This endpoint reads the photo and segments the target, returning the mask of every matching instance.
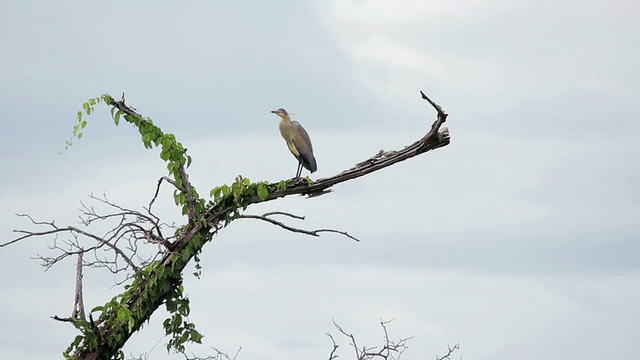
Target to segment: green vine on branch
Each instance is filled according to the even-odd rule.
[[[99,318],[95,321],[74,320],[74,325],[83,333],[77,336],[64,353],[66,359],[77,359],[88,353],[107,347],[111,351],[101,351],[105,359],[114,354],[116,358],[123,358],[120,350],[128,338],[144,324],[159,305],[164,304],[170,316],[162,323],[169,338],[166,349],[182,353],[186,342],[200,343],[203,337],[188,319],[190,311],[188,298],[183,294],[182,272],[190,258],[195,258],[196,268],[195,276],[200,277],[201,271],[198,255],[206,242],[210,241],[214,233],[210,230],[225,227],[239,216],[249,203],[249,199],[257,195],[264,201],[272,191],[285,189],[291,181],[282,181],[276,185],[271,185],[266,182],[253,183],[239,175],[232,184],[215,187],[210,193],[212,200],[206,202],[184,177],[184,168],[191,165],[192,160],[181,143],[177,141],[173,134],[165,133],[149,118],[140,116],[124,104],[124,99],[118,101],[106,93],[100,97],[90,99],[83,104],[83,111],[78,112],[71,139],[66,142],[66,149],[73,145],[73,139],[81,139],[87,122],[82,116],[93,114],[95,105],[102,102],[111,107],[110,112],[116,126],[123,119],[137,128],[141,135],[143,144],[148,149],[161,148],[160,158],[167,163],[167,168],[176,188],[173,195],[176,204],[182,208],[182,214],[187,215],[192,207],[195,214],[195,221],[203,225],[197,233],[188,235],[192,222],[176,230],[177,238],[189,235],[189,242],[176,254],[166,253],[163,259],[155,262],[136,273],[131,283],[124,286],[125,291],[104,305],[92,309],[90,319],[96,314]],[[204,215],[211,212],[221,213],[219,224],[205,224]]]

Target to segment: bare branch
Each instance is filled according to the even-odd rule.
[[[103,246],[107,247],[114,251],[118,255],[133,269],[137,272],[139,269],[127,255],[125,255],[123,251],[108,240],[94,234],[85,231],[75,227],[69,226],[65,228],[58,228],[53,225],[54,229],[46,231],[37,232],[33,232],[22,230],[15,230],[13,232],[25,234],[22,238],[24,239],[29,237],[47,235],[63,232],[79,234],[92,239],[99,243],[99,245],[88,249],[89,250],[94,250]],[[69,252],[68,255],[74,255],[82,252],[86,252],[87,250],[81,250],[79,251]]]
[[[158,196],[162,181],[164,180],[172,185],[177,189],[179,189],[177,186],[176,182],[166,176],[162,176],[158,181],[155,193],[151,201],[150,201],[148,209],[151,211],[151,208],[157,197]]]
[[[53,222],[37,221],[27,214],[16,214],[17,216],[27,218],[32,224],[45,228],[39,231],[14,230],[14,232],[22,235],[15,239],[0,246],[6,246],[28,238],[49,235],[55,235],[54,243],[47,247],[60,253],[55,256],[37,256],[46,270],[66,258],[72,256],[91,253],[94,259],[89,259],[85,256],[82,261],[84,266],[104,268],[115,274],[125,271],[128,273],[119,284],[127,280],[142,267],[147,265],[154,261],[164,253],[156,250],[152,252],[142,252],[138,242],[160,245],[171,251],[173,244],[162,235],[162,227],[174,227],[160,222],[159,218],[147,209],[147,213],[125,208],[112,202],[103,194],[102,198],[90,194],[89,198],[115,211],[111,212],[98,212],[95,208],[81,201],[80,216],[80,222],[85,228],[73,226],[59,227]],[[98,235],[88,230],[97,221],[110,223],[114,226],[102,235]],[[82,238],[94,241],[94,245],[86,245]],[[70,236],[59,241],[57,236],[64,234]],[[109,255],[103,251],[109,251],[113,255]],[[146,258],[141,255],[148,254]]]
[[[361,354],[358,348],[355,338],[353,334],[350,334],[343,330],[335,321],[336,320],[332,320],[333,324],[337,328],[339,332],[350,339],[350,345],[354,348],[357,360],[362,360]]]
[[[387,360],[399,360],[406,349],[408,349],[408,342],[413,337],[401,338],[397,340],[392,340],[389,336],[387,326],[394,319],[386,321],[382,320],[381,319],[380,324],[383,330],[384,337],[382,346],[366,346],[358,347],[355,336],[352,334],[347,332],[334,321],[332,322],[341,334],[349,339],[351,347],[355,350],[356,360],[369,360],[379,358]],[[339,356],[336,353],[338,346],[331,335],[327,334],[332,339],[334,346],[329,360],[331,360]]]
[[[239,348],[233,356],[231,356],[226,353],[221,351],[214,347],[211,348],[216,354],[203,357],[201,356],[197,356],[192,353],[191,356],[188,355],[184,352],[180,353],[184,356],[185,360],[236,360],[239,353],[242,349],[242,347]]]
[[[290,226],[285,224],[282,222],[273,219],[267,216],[276,214],[281,215],[285,215],[290,217],[304,220],[304,217],[298,216],[291,214],[283,212],[273,212],[269,213],[266,213],[262,215],[239,215],[239,218],[250,219],[255,219],[264,221],[280,227],[286,230],[297,233],[301,233],[307,235],[319,237],[321,232],[336,233],[345,236],[357,242],[360,242],[360,240],[346,232],[333,229],[325,229],[307,230]]]
[[[268,212],[263,214],[262,216],[268,217],[269,216],[276,215],[280,215],[287,216],[292,218],[301,220],[305,220],[305,216],[301,216],[293,214],[287,212],[277,211],[271,211],[273,212]]]
[[[333,348],[329,356],[329,359],[327,360],[333,360],[337,358],[338,356],[339,355],[335,354],[337,350],[339,347],[336,342],[332,335],[328,332],[325,334],[330,338],[332,342]]]
[[[448,350],[447,354],[441,357],[438,357],[436,354],[436,360],[450,360],[450,356],[452,355],[454,351],[459,349],[460,348],[459,343],[457,343],[452,347],[448,344],[447,343]]]
[[[72,322],[72,319],[70,318],[62,318],[55,315],[51,317],[53,319],[57,321],[64,322]]]
[[[16,239],[3,243],[0,244],[0,248],[11,245],[29,237],[33,235],[26,232],[23,232],[14,230],[13,232],[22,233],[26,234],[23,236],[17,237]],[[25,217],[29,219],[34,225],[48,225],[54,228],[57,228],[52,220],[52,222],[39,222],[34,220],[30,215],[26,214],[20,214],[16,213],[15,215],[19,217]]]

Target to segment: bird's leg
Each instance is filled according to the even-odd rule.
[[[299,162],[295,178],[297,179],[300,178],[302,170],[302,166],[303,166],[302,162]]]

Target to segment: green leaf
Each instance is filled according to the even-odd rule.
[[[267,186],[263,183],[262,183],[258,185],[257,193],[261,200],[266,200],[269,194],[269,192]]]
[[[71,346],[75,346],[74,347],[78,345],[82,341],[84,337],[81,335],[77,335],[73,342],[72,342]]]
[[[125,307],[120,307],[118,310],[117,314],[118,320],[123,321],[125,321],[130,315],[128,309]]]
[[[81,139],[83,137],[83,133],[78,133],[77,135],[78,139]]]
[[[172,300],[168,300],[166,301],[166,305],[167,311],[168,311],[172,313],[176,311],[177,307],[176,302]]]
[[[143,143],[145,147],[146,148],[151,148],[151,144],[150,135],[149,133],[144,133],[142,137]]]
[[[164,135],[162,144],[163,145],[163,149],[169,150],[173,142],[170,136],[167,136],[171,134]]]
[[[202,240],[201,236],[198,235],[194,235],[191,240],[191,242],[196,249],[199,249],[202,245]]]
[[[135,325],[135,321],[133,317],[131,317],[129,318],[128,327],[128,332],[131,332],[133,329]]]
[[[184,344],[188,339],[190,334],[187,332],[184,332],[178,341],[178,344]]]
[[[120,110],[118,110],[115,115],[114,120],[114,121],[117,127],[119,124],[120,118],[123,112]]]
[[[91,308],[91,313],[99,311],[103,311],[104,307],[102,306],[98,306],[94,307],[92,310]]]
[[[193,329],[191,330],[190,331],[190,335],[191,341],[195,342],[196,343],[201,344],[201,342],[203,337],[197,330]]]
[[[86,127],[87,123],[86,119],[85,121],[82,121],[80,125],[80,128],[83,129]]]

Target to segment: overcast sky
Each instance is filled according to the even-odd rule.
[[[148,203],[165,168],[156,150],[144,150],[137,131],[126,125],[114,126],[104,105],[90,119],[84,138],[60,156],[82,102],[103,93],[126,94],[127,102],[181,140],[192,156],[191,179],[202,195],[241,174],[253,180],[277,181],[293,176],[296,164],[279,135],[272,109],[284,107],[305,126],[312,138],[319,169],[312,178],[331,176],[380,151],[401,148],[425,134],[436,115],[418,94],[423,89],[450,114],[451,145],[336,187],[333,193],[315,199],[288,198],[251,207],[247,213],[281,210],[307,216],[305,222],[290,224],[308,228],[333,227],[362,238],[362,244],[330,234],[312,238],[246,220],[231,224],[204,249],[200,281],[187,274],[184,287],[192,302],[191,319],[205,336],[205,345],[192,348],[203,355],[211,345],[233,353],[241,345],[240,359],[328,359],[333,318],[367,345],[380,344],[379,319],[396,318],[390,329],[392,337],[414,336],[404,359],[428,359],[446,351],[447,343],[461,342],[460,356],[475,359],[637,359],[640,351],[640,171],[638,167],[640,127],[640,46],[640,5],[637,1],[511,0],[365,0],[208,2],[132,1],[95,2],[6,0],[0,3],[0,165],[0,241],[12,240],[14,228],[32,228],[13,213],[26,213],[61,225],[76,224],[80,201],[103,192],[121,205],[139,209]],[[54,239],[41,237],[0,250],[3,263],[2,320],[0,324],[0,359],[58,359],[77,333],[68,325],[52,321],[50,315],[69,316],[73,306],[74,270],[73,260],[45,273],[33,257]],[[180,358],[166,354],[161,323],[167,314],[162,310],[126,345],[126,355],[150,352],[153,359]],[[85,304],[88,309],[104,303],[122,289],[113,287],[110,275],[95,271],[85,274]],[[167,188],[157,209],[165,220],[183,222]],[[341,359],[352,358],[345,339],[341,339]]]

